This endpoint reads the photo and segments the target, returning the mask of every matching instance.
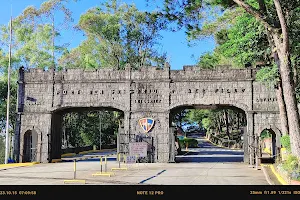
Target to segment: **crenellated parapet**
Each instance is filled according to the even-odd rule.
[[[72,69],[66,69],[58,71],[38,69],[28,69],[25,73],[25,82],[53,82],[51,81],[59,82],[63,81],[66,82],[92,82],[103,81],[107,82],[124,81],[132,80],[135,81],[160,81],[168,79],[171,79],[175,81],[186,80],[219,80],[226,81],[249,80],[255,79],[256,69],[236,69],[228,68],[208,69],[200,69],[199,67],[191,65],[189,66],[184,66],[182,70],[170,70],[170,66],[167,62],[164,67],[160,68],[153,66],[142,67],[138,69],[132,69],[129,64],[124,69],[120,70],[113,68],[89,69],[74,68]]]
[[[200,69],[199,67],[195,66],[185,66],[184,65],[183,70],[171,70],[170,74],[170,78],[173,80],[222,80],[226,81],[235,80],[250,80],[254,78],[252,69],[224,69],[220,68],[216,69]]]

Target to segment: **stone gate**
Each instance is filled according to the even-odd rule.
[[[36,152],[36,161],[43,162],[49,162],[53,159],[60,158],[62,123],[62,115],[66,112],[76,109],[86,109],[109,108],[124,112],[123,136],[119,151],[127,153],[131,136],[144,133],[138,123],[139,118],[150,117],[155,120],[155,125],[148,134],[154,138],[155,150],[155,162],[170,162],[170,112],[174,109],[181,107],[229,106],[241,109],[246,113],[247,123],[244,140],[245,155],[244,162],[255,163],[255,147],[258,143],[258,135],[265,129],[271,129],[280,137],[280,124],[278,106],[274,89],[270,88],[255,80],[256,69],[233,69],[205,70],[192,66],[184,66],[182,70],[171,70],[167,62],[163,68],[145,67],[134,71],[128,64],[124,70],[106,69],[91,70],[75,69],[68,69],[59,71],[36,69],[25,70],[21,68],[19,74],[18,113],[17,128],[20,134],[16,134],[15,152],[21,162],[24,145],[25,132],[31,131],[37,143],[33,148]]]

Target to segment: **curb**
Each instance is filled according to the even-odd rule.
[[[273,165],[270,165],[270,167],[272,171],[278,180],[282,185],[290,185],[280,176],[281,175],[277,173]]]
[[[51,163],[55,163],[60,162],[63,160],[61,159],[52,159]]]
[[[31,165],[39,164],[39,162],[31,162],[29,163],[18,163],[4,164],[0,164],[0,169],[3,168],[10,167],[8,168],[18,167],[33,166]]]
[[[94,150],[83,151],[78,153],[78,155],[84,155],[85,154],[90,153],[103,152],[111,150],[118,150],[115,148],[113,149],[108,149]],[[77,155],[76,153],[65,153],[67,154],[62,154],[61,156],[62,158],[66,157],[73,156]]]
[[[262,166],[262,170],[268,183],[270,184],[268,185],[275,185],[273,181],[272,182],[267,172],[266,171],[265,167],[267,166],[265,165],[260,165]]]

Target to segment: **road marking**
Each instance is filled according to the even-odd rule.
[[[149,180],[154,178],[158,176],[167,170],[163,170],[160,172],[156,174],[158,175],[153,176],[141,181],[139,184],[142,184]]]
[[[175,156],[178,158],[183,158],[187,157],[191,158],[204,157],[244,157],[244,155],[238,155],[222,154],[215,154],[211,155],[185,155]]]

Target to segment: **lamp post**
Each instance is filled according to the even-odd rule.
[[[10,35],[9,52],[9,57],[8,74],[8,78],[7,83],[8,87],[7,94],[7,105],[6,122],[6,138],[5,155],[5,164],[9,163],[8,162],[9,150],[9,119],[10,95],[10,78],[11,60],[11,56],[12,38],[12,16],[11,14],[10,23]],[[12,9],[11,7],[11,11],[12,13]]]

